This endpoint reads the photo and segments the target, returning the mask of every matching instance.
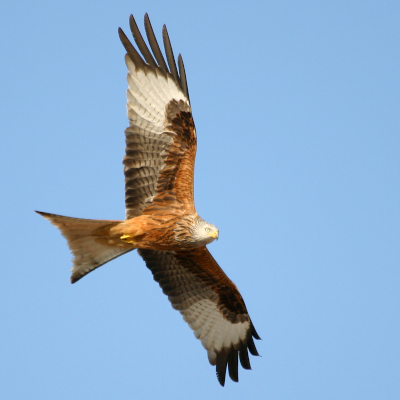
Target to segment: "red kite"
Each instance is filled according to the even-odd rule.
[[[127,113],[130,126],[125,130],[126,142],[126,154],[123,161],[125,178],[126,208],[126,220],[120,221],[79,219],[39,212],[45,218],[60,229],[74,255],[71,282],[74,283],[90,272],[117,257],[136,249],[139,253],[175,309],[179,311],[207,350],[209,362],[215,366],[219,384],[224,385],[227,365],[232,380],[238,382],[238,358],[244,369],[251,369],[248,354],[258,355],[253,338],[260,339],[252,323],[243,300],[236,286],[226,275],[208,251],[206,245],[218,238],[219,232],[217,228],[200,218],[195,209],[193,194],[193,179],[197,137],[192,116],[185,70],[180,54],[177,67],[165,24],[162,32],[167,63],[162,55],[147,14],[145,18],[145,29],[152,53],[146,44],[132,15],[130,19],[130,27],[139,52],[135,49],[121,29],[118,34],[127,52],[125,59],[128,68]]]

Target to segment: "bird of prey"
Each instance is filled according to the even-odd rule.
[[[222,270],[205,246],[218,238],[219,232],[216,227],[200,218],[195,209],[193,193],[194,166],[197,143],[197,136],[192,115],[185,70],[180,54],[177,67],[165,24],[162,33],[167,63],[166,63],[155,36],[147,13],[144,20],[146,34],[151,51],[145,42],[132,15],[130,17],[130,26],[138,51],[119,28],[119,36],[126,51],[125,61],[128,69],[127,112],[129,127],[125,130],[126,152],[124,159],[126,219],[121,221],[80,219],[38,212],[59,229],[68,242],[69,247],[74,256],[72,270],[71,283],[76,282],[90,272],[117,257],[136,249],[175,309],[180,311],[183,317],[207,351],[210,364],[215,366],[219,383],[224,386],[227,366],[232,380],[238,382],[238,359],[244,369],[251,369],[248,353],[258,355],[253,339],[259,339],[238,289]]]

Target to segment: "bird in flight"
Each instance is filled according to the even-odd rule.
[[[124,160],[126,219],[121,221],[80,219],[41,212],[37,212],[55,225],[66,239],[73,256],[71,283],[75,283],[93,270],[122,255],[136,249],[175,309],[179,311],[207,351],[210,364],[215,366],[219,383],[224,386],[227,366],[231,380],[238,382],[238,359],[244,369],[251,369],[248,351],[253,355],[258,355],[253,339],[260,339],[252,323],[243,300],[236,286],[221,269],[205,246],[219,237],[219,231],[215,226],[203,220],[196,212],[193,193],[194,167],[197,143],[197,137],[192,114],[184,65],[180,54],[177,67],[165,24],[162,33],[167,64],[163,56],[153,31],[149,18],[146,13],[144,20],[145,30],[151,51],[145,42],[132,15],[130,17],[130,27],[138,51],[119,27],[119,36],[126,51],[125,61],[128,69],[127,112],[129,127],[125,130],[126,152]]]

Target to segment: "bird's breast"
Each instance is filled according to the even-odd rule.
[[[123,221],[112,229],[113,238],[117,238],[126,244],[131,244],[133,248],[139,248],[157,250],[182,250],[197,247],[193,240],[191,228],[191,219],[184,217],[172,215],[143,215],[127,220]]]

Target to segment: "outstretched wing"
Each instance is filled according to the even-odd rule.
[[[207,351],[210,364],[215,365],[219,384],[224,385],[227,365],[232,380],[238,382],[238,358],[243,368],[251,369],[248,353],[248,349],[252,355],[258,355],[253,338],[260,339],[253,326],[242,297],[234,284],[228,278],[208,251],[205,246],[191,251],[158,251],[139,249],[139,253],[145,261],[148,268],[152,271],[154,278],[160,285],[175,309],[179,310]]]
[[[142,55],[135,49],[121,29],[119,29],[120,38],[127,52],[125,59],[128,69],[127,112],[130,125],[125,131],[126,139],[126,155],[124,159],[126,215],[127,219],[140,215],[144,212],[151,213],[167,210],[177,212],[194,211],[193,188],[193,177],[196,148],[196,134],[191,110],[185,72],[181,55],[178,59],[178,72],[165,24],[163,28],[163,39],[168,65],[165,61],[157,42],[147,14],[145,14],[145,29],[153,56],[143,39],[132,15],[130,19],[130,27],[137,46]]]

